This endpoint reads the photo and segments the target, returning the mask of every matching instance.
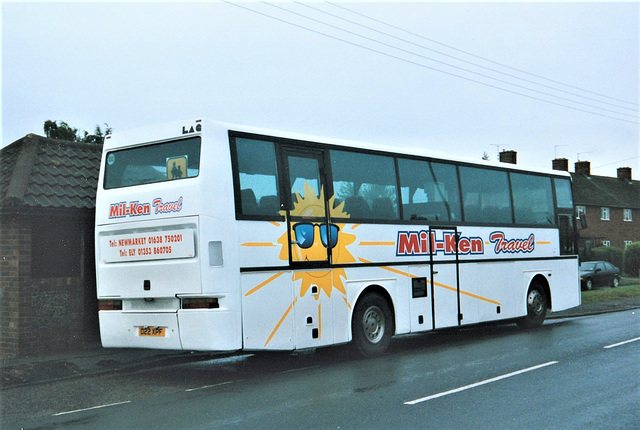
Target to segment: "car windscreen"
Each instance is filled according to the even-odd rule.
[[[199,173],[201,138],[196,136],[191,138],[112,151],[107,153],[106,160],[104,183],[104,189],[110,189],[197,177]]]

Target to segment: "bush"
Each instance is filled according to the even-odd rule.
[[[634,242],[625,249],[624,256],[624,272],[632,276],[640,276],[640,242]]]
[[[623,265],[623,250],[619,248],[613,247],[606,247],[597,247],[592,249],[589,258],[590,260],[605,261],[610,263],[617,267],[622,269]]]

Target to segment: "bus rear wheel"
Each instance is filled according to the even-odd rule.
[[[352,335],[355,345],[360,353],[366,357],[371,357],[378,356],[384,353],[389,347],[394,330],[394,323],[391,311],[387,302],[382,296],[376,293],[368,293],[359,300],[355,307],[352,322]]]
[[[517,321],[517,325],[521,328],[530,328],[539,327],[543,322],[546,316],[547,310],[547,297],[544,288],[539,283],[535,282],[530,287],[527,294],[527,301],[526,306],[528,314]]]

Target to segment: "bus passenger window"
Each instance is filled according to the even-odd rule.
[[[333,150],[330,153],[333,188],[336,200],[345,201],[344,212],[352,219],[375,220],[399,220],[398,201],[395,166],[393,158],[385,156],[347,151]]]
[[[398,163],[403,205],[403,219],[408,220],[453,221],[461,221],[460,210],[459,188],[456,169],[454,165],[423,161],[399,159]]]
[[[235,138],[235,144],[239,184],[235,188],[240,190],[240,208],[236,208],[238,213],[244,215],[268,217],[279,216],[280,200],[277,186],[278,182],[275,151],[273,142],[242,138]]]
[[[554,212],[551,187],[551,179],[548,177],[517,173],[511,173],[511,183],[515,217],[516,224],[554,225]]]
[[[460,166],[461,185],[463,194],[464,216],[466,222],[472,222],[494,224],[512,224],[513,220],[507,172],[474,167]]]

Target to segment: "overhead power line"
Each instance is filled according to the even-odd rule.
[[[554,105],[578,111],[629,123],[638,124],[638,122],[561,103],[513,90],[434,67],[358,43],[321,31],[254,9],[238,3],[223,0],[225,3],[274,20],[317,34],[363,49],[427,69],[499,90]],[[423,55],[376,40],[341,28],[270,3],[261,2],[267,5],[330,27],[403,52],[443,64],[448,67],[452,67],[509,85],[568,101],[575,104],[585,105],[591,108],[610,112],[620,115],[630,116],[630,115],[596,106],[590,105],[543,92],[488,76],[432,59]]]
[[[342,28],[303,14],[269,3],[262,1],[268,5],[280,9],[295,15],[327,26],[384,46],[433,62],[462,71],[470,73],[505,84],[529,91],[556,98],[573,103],[633,118],[638,120],[638,114],[634,115],[613,110],[574,100],[522,85],[513,83],[465,68],[461,67],[423,55],[417,53],[413,51],[401,48],[361,34]],[[318,9],[309,5],[294,1],[295,3],[329,15],[334,17],[385,35],[446,56],[480,68],[501,74],[536,85],[552,89],[558,91],[604,104],[634,111],[634,109],[612,104],[566,91],[508,74],[467,61],[405,40],[354,22],[352,21]]]
[[[593,169],[598,169],[604,167],[611,166],[609,165],[617,164],[635,159],[640,158],[640,156],[636,156],[628,158],[625,159],[610,163],[593,167]]]
[[[378,23],[402,32],[422,39],[447,48],[484,61],[521,73],[578,90],[612,100],[614,100],[636,106],[640,106],[638,102],[633,102],[599,93],[549,78],[501,63],[472,53],[455,47],[407,30],[353,10],[326,0],[325,3]]]
[[[544,84],[509,73],[508,73],[470,61],[464,59],[411,41],[377,29],[320,9],[305,3],[294,1],[292,2],[316,11],[366,29],[425,50],[471,65],[478,68],[519,80],[525,82],[584,99],[618,108],[637,112],[638,109],[607,102],[579,94],[549,85]],[[399,30],[400,28],[386,24],[381,21],[368,18],[375,21]],[[325,3],[347,10],[346,8],[327,2]],[[444,62],[440,62],[452,67],[456,67]],[[437,61],[428,57],[424,57],[433,61]],[[620,113],[624,115],[634,116],[628,114]],[[542,79],[548,80],[548,79],[540,77]],[[357,15],[364,16],[362,14]]]

